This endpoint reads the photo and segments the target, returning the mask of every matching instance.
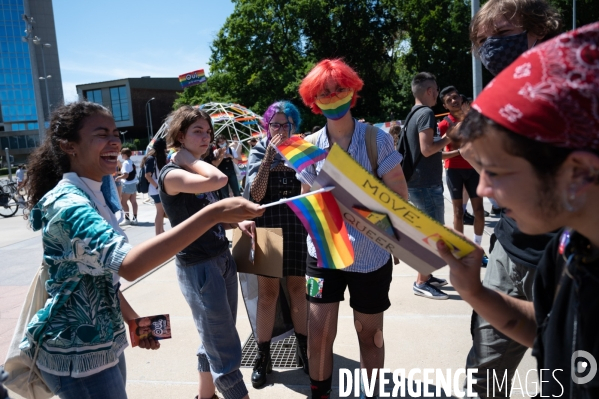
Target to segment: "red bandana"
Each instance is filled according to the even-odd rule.
[[[472,106],[481,113],[509,130],[535,140],[552,144],[561,147],[580,149],[584,148],[599,149],[599,21],[561,35],[526,52],[503,71],[484,89]]]

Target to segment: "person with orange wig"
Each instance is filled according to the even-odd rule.
[[[329,398],[332,384],[333,362],[333,344],[336,336],[339,302],[344,300],[344,290],[349,287],[350,304],[354,312],[354,323],[359,341],[361,368],[366,369],[369,376],[374,368],[382,368],[384,363],[383,312],[390,307],[389,292],[393,267],[390,255],[349,224],[347,230],[353,246],[355,255],[354,263],[343,270],[317,268],[317,253],[309,236],[306,272],[307,284],[317,284],[319,290],[312,290],[307,294],[308,306],[308,334],[309,370],[311,382],[312,398],[324,399]],[[314,144],[326,150],[337,144],[364,168],[381,180],[391,189],[404,198],[408,197],[407,185],[400,164],[402,157],[395,149],[392,137],[381,130],[357,121],[352,117],[350,109],[356,105],[363,82],[355,71],[340,59],[325,59],[316,65],[303,80],[299,89],[303,102],[316,114],[322,114],[327,118],[325,127],[316,132]],[[298,173],[298,178],[302,183],[302,192],[308,192],[324,164],[324,159]],[[377,158],[376,167],[373,171],[365,142],[368,129],[376,134]]]

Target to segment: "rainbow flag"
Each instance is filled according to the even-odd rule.
[[[299,136],[292,136],[276,146],[276,150],[286,159],[287,159],[292,167],[298,172],[300,172],[308,166],[326,158],[328,152],[310,143]]]
[[[179,80],[182,88],[186,88],[192,86],[204,83],[207,81],[203,68],[195,71],[180,75]]]
[[[351,243],[338,205],[331,192],[324,192],[293,200],[287,203],[302,222],[309,234],[316,249],[317,255],[317,263],[318,267],[333,269],[342,269],[351,265],[354,261],[354,251]]]

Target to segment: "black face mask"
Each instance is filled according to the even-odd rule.
[[[487,70],[496,76],[504,69],[517,59],[519,55],[528,50],[528,40],[527,31],[518,34],[502,37],[488,37],[479,49],[480,60]]]

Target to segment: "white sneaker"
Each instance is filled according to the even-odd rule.
[[[131,222],[131,225],[137,225],[138,223],[138,222],[137,218],[133,218]]]
[[[127,226],[132,224],[132,223],[129,219],[125,219],[124,221],[119,224],[119,226]]]

